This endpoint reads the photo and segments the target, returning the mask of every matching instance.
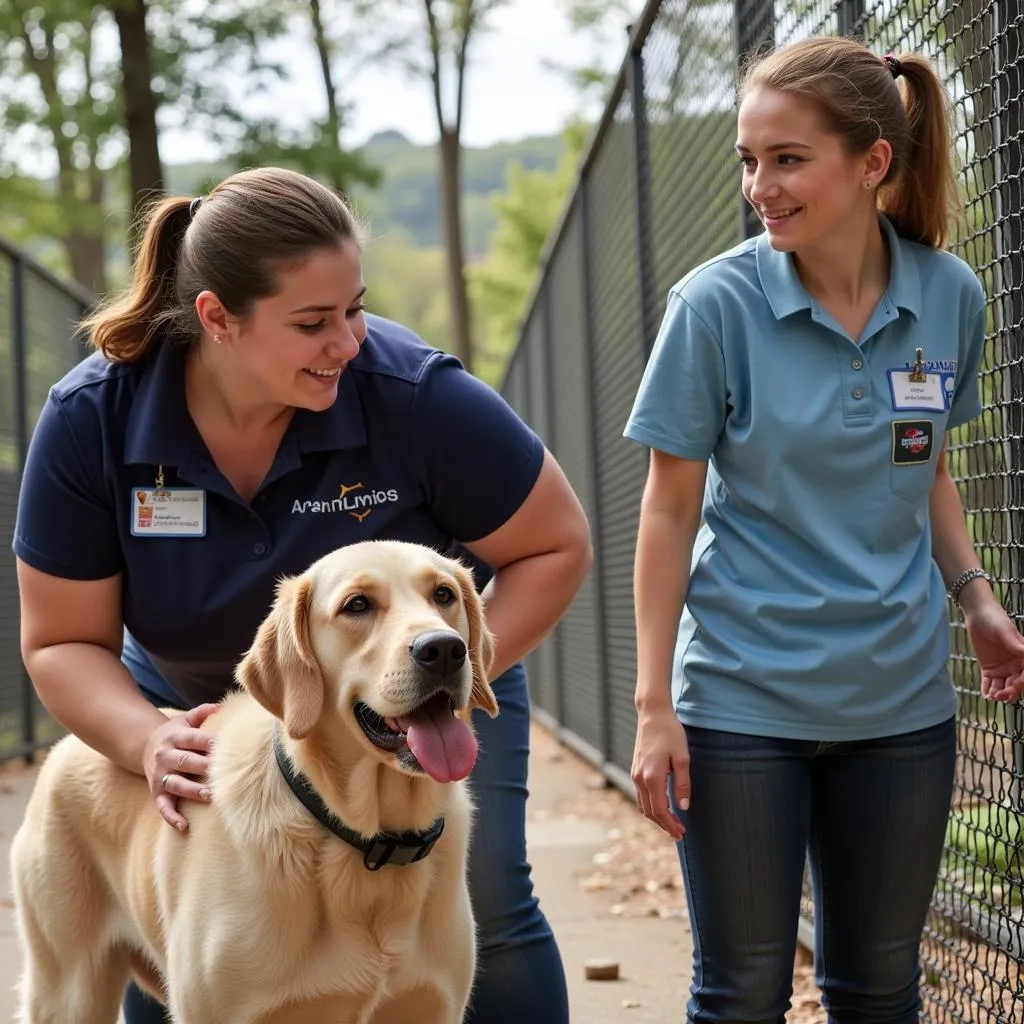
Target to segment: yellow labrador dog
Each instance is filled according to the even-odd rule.
[[[121,769],[72,736],[59,741],[45,762],[11,853],[17,920],[25,957],[19,1019],[24,1024],[115,1024],[123,991],[130,977],[167,1002],[176,1024],[459,1024],[475,971],[475,934],[465,874],[472,805],[464,783],[478,751],[469,718],[474,706],[496,716],[498,708],[486,677],[494,649],[470,575],[462,565],[417,545],[372,541],[337,550],[281,584],[273,607],[235,674],[241,685],[204,724],[216,734],[210,773],[212,803],[186,805],[191,831],[182,837],[161,819],[144,779]]]

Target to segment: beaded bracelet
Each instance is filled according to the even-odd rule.
[[[979,567],[974,567],[963,571],[954,581],[950,586],[948,590],[949,597],[958,605],[960,594],[964,587],[973,580],[977,578],[983,578],[987,580],[989,584],[994,586],[995,581],[985,570]]]

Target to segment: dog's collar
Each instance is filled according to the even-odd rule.
[[[403,866],[420,861],[428,855],[444,830],[444,818],[440,817],[424,832],[391,833],[381,832],[369,839],[344,825],[326,805],[307,778],[296,769],[284,749],[278,727],[274,734],[274,749],[278,765],[285,780],[296,797],[319,823],[340,839],[364,854],[364,865],[368,870],[375,871],[386,865]]]

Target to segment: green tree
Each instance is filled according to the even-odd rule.
[[[150,199],[164,191],[163,171],[159,147],[159,134],[157,122],[157,99],[153,87],[153,64],[150,49],[147,22],[148,0],[114,0],[111,9],[117,26],[121,57],[121,92],[124,125],[127,137],[132,231],[137,227],[142,206]]]
[[[339,135],[344,119],[344,106],[339,97],[331,64],[336,48],[325,27],[324,0],[283,0],[275,5],[256,0],[211,0],[200,7],[183,8],[176,0],[148,0],[160,6],[160,17],[151,19],[150,39],[156,59],[154,71],[160,82],[165,126],[200,132],[224,153],[229,169],[264,164],[292,167],[346,192],[357,181],[372,187],[379,182],[379,172],[360,153],[343,150]],[[327,99],[325,116],[292,124],[277,111],[256,115],[239,109],[229,85],[243,80],[249,96],[270,95],[288,72],[274,57],[273,43],[285,37],[306,36],[320,63]]]
[[[356,181],[374,185],[380,175],[361,155],[342,152],[337,133],[342,108],[336,101],[324,124],[313,119],[289,129],[277,115],[246,118],[227,86],[243,80],[249,95],[272,89],[286,72],[272,57],[270,44],[310,14],[307,0],[268,5],[258,0],[213,0],[203,5],[183,5],[173,0],[50,0],[44,5],[28,0],[0,4],[0,229],[43,250],[43,239],[58,238],[63,254],[44,253],[57,271],[66,271],[93,294],[105,293],[109,273],[127,265],[125,236],[143,204],[165,188],[159,145],[161,130],[186,128],[211,140],[224,154],[217,176],[243,165],[278,162],[324,179],[335,186]]]
[[[92,293],[102,293],[106,288],[103,204],[107,194],[109,164],[108,149],[120,131],[116,63],[103,56],[97,41],[107,15],[102,6],[86,0],[52,0],[43,6],[27,0],[9,0],[0,7],[0,56],[4,70],[0,79],[0,204],[6,209],[19,202],[20,233],[27,234],[30,225],[43,226],[62,243],[66,265],[74,279]],[[55,167],[55,191],[35,186],[14,160],[18,153],[52,156]]]
[[[414,331],[428,343],[446,350],[451,350],[449,311],[445,290],[445,257],[442,247],[418,247],[408,233],[397,229],[372,238],[366,248],[363,261],[367,292],[367,304],[370,311],[398,322]]]
[[[494,200],[499,222],[492,234],[490,250],[483,262],[467,269],[479,336],[477,375],[494,386],[498,384],[517,341],[520,321],[536,283],[545,245],[572,187],[589,128],[583,122],[574,122],[564,132],[565,149],[554,171],[524,169],[519,163],[510,164],[506,172],[506,191]]]
[[[469,54],[476,37],[485,28],[488,17],[504,0],[394,0],[390,5],[362,2],[363,17],[383,41],[379,53],[396,61],[428,84],[437,128],[440,169],[440,190],[447,285],[450,309],[451,350],[470,371],[473,367],[473,340],[466,275],[462,215],[462,141]]]
[[[324,88],[327,112],[324,120],[318,125],[318,144],[313,167],[323,173],[334,189],[340,193],[348,193],[354,182],[376,187],[380,181],[380,171],[366,161],[362,154],[346,152],[341,145],[340,136],[344,121],[345,109],[336,86],[333,64],[338,48],[326,31],[322,0],[308,0],[307,6],[314,44],[319,61]]]

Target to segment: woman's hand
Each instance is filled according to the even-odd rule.
[[[1006,612],[994,599],[965,614],[965,622],[973,651],[981,669],[981,693],[988,699],[1011,703],[1024,693],[1024,639]]]
[[[158,809],[166,822],[182,833],[188,830],[188,821],[178,810],[178,798],[210,802],[210,790],[205,784],[213,738],[211,734],[200,731],[200,727],[207,718],[218,709],[219,705],[209,703],[198,706],[183,714],[170,718],[151,733],[146,745],[143,757],[143,768]]]
[[[684,836],[685,828],[669,806],[667,787],[669,775],[672,776],[675,801],[682,810],[688,810],[690,795],[689,757],[685,730],[672,707],[639,713],[631,776],[636,788],[638,806],[645,816],[657,824],[677,842]]]

